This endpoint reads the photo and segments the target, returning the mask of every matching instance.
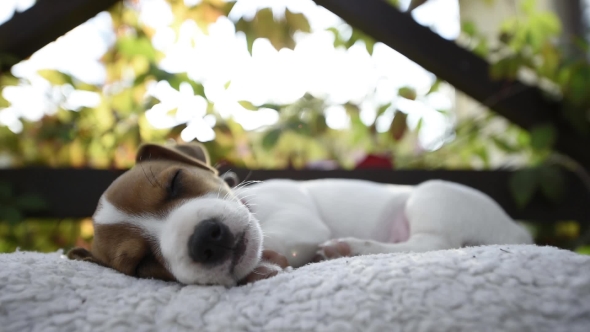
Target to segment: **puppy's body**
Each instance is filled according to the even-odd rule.
[[[292,266],[300,266],[310,262],[317,253],[325,257],[324,247],[342,242],[350,246],[350,255],[358,255],[393,252],[420,252],[442,249],[457,248],[468,245],[531,243],[530,235],[513,221],[494,201],[482,193],[466,186],[439,180],[425,182],[417,186],[386,185],[360,180],[327,179],[298,182],[289,180],[272,180],[237,190],[237,194],[256,216],[264,234],[264,247],[284,255]]]
[[[136,277],[179,281],[188,284],[218,284],[231,286],[241,281],[252,281],[276,274],[285,266],[285,256],[290,266],[299,267],[317,258],[328,259],[344,256],[396,252],[420,252],[461,247],[467,245],[531,243],[531,239],[527,232],[511,220],[495,202],[480,192],[465,186],[442,181],[428,181],[417,186],[386,185],[356,180],[321,180],[298,182],[287,180],[274,180],[232,190],[209,164],[208,154],[202,146],[194,144],[169,147],[148,144],[140,148],[135,166],[112,183],[102,196],[93,218],[95,234],[91,252],[78,247],[69,252],[69,258],[94,262]]]

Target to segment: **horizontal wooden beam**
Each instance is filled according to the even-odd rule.
[[[339,170],[329,171],[307,170],[259,170],[231,169],[242,179],[262,181],[277,178],[286,178],[300,180],[331,178],[361,179],[384,183],[414,185],[430,179],[442,179],[464,184],[480,190],[495,199],[513,218],[541,222],[551,222],[561,220],[571,220],[590,221],[590,194],[577,178],[572,174],[567,174],[566,183],[567,192],[563,204],[553,205],[539,195],[523,210],[516,207],[508,188],[508,179],[512,173],[508,171],[451,171],[435,170],[431,171],[413,170],[357,170],[351,171]],[[112,181],[125,171],[118,170],[69,169],[27,168],[25,169],[14,169],[0,170],[0,182],[11,184],[16,194],[25,193],[37,193],[50,205],[48,209],[29,216],[48,218],[79,218],[92,216],[100,196]]]
[[[120,0],[38,0],[34,6],[21,13],[16,13],[11,19],[0,26],[0,54],[12,56],[17,61],[26,59],[38,50],[99,13],[108,9]],[[10,65],[2,65],[5,71]]]
[[[546,99],[541,91],[535,87],[527,86],[517,81],[493,81],[490,76],[490,65],[483,59],[453,42],[443,38],[426,27],[419,24],[409,15],[401,12],[383,0],[313,0],[318,4],[326,8],[346,21],[351,25],[361,30],[375,39],[391,47],[426,69],[522,128],[529,130],[539,124],[550,123],[554,125],[558,133],[556,149],[568,155],[590,169],[590,137],[577,134],[573,128],[560,114],[561,104]]]

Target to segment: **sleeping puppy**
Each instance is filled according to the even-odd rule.
[[[148,144],[139,149],[134,167],[115,180],[101,197],[93,219],[95,233],[91,251],[76,247],[68,253],[68,257],[96,263],[135,277],[178,281],[187,284],[213,284],[229,286],[274,276],[287,266],[298,267],[314,261],[348,256],[400,252],[421,252],[462,247],[466,245],[525,244],[532,242],[530,235],[513,221],[492,199],[480,192],[464,186],[444,181],[428,181],[416,186],[387,185],[357,180],[314,180],[310,181],[272,180],[232,190],[210,165],[207,151],[199,144],[176,145],[171,147]]]

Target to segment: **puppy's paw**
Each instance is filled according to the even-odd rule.
[[[262,261],[265,262],[274,264],[279,266],[283,269],[287,268],[289,265],[288,261],[286,257],[272,250],[263,250],[262,255]]]
[[[330,240],[320,245],[315,257],[314,261],[319,261],[344,257],[364,255],[370,253],[373,245],[375,244],[374,241],[368,240],[363,240],[355,238],[341,238]]]
[[[255,282],[261,280],[270,278],[275,276],[279,273],[288,268],[288,262],[286,258],[282,255],[274,251],[268,250],[264,250],[262,254],[262,259],[258,266],[248,275],[245,278],[241,280],[239,284],[242,285]]]
[[[332,239],[320,245],[316,254],[314,261],[319,261],[338,258],[343,257],[352,256],[351,246],[349,244],[346,239]]]
[[[270,278],[275,276],[284,269],[275,264],[265,262],[261,262],[252,272],[239,282],[240,285],[243,285],[255,282],[261,280]]]

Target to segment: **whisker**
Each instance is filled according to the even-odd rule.
[[[154,173],[153,172],[152,167],[149,168],[153,178],[156,183],[162,190],[163,188],[163,187],[158,181]]]
[[[243,181],[234,187],[234,190],[239,189],[251,184],[261,183],[262,181],[255,180],[249,181],[243,180],[245,181]]]
[[[236,199],[243,200],[247,198],[253,197],[256,195],[254,194],[247,194],[249,195],[239,196],[241,195],[236,195],[234,196]]]
[[[234,191],[236,189],[238,189],[248,184],[260,182],[262,181],[247,181],[250,176],[251,176],[252,172],[251,170],[244,180],[239,183],[239,184],[234,187]]]
[[[148,181],[152,186],[152,187],[156,186],[154,184],[147,174],[145,170],[145,169],[141,163],[139,164],[145,176]]]

